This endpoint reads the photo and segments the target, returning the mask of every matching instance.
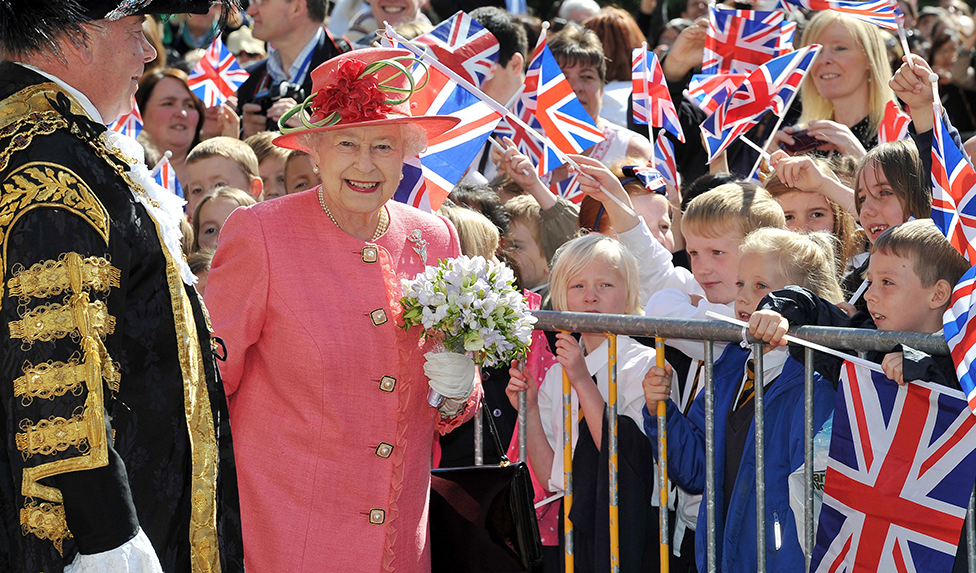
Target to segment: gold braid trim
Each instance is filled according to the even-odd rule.
[[[9,322],[10,338],[22,339],[28,346],[36,341],[49,341],[63,338],[69,334],[83,337],[96,335],[102,338],[114,332],[116,319],[108,313],[107,305],[101,301],[89,302],[89,295],[85,292],[68,297],[65,305],[54,303],[39,306],[25,313],[22,319]]]
[[[32,426],[29,420],[22,420],[20,424],[21,433],[17,433],[15,437],[16,446],[22,453],[23,458],[27,461],[33,454],[49,455],[66,450],[70,447],[76,447],[81,455],[89,453],[88,438],[93,432],[85,418],[84,407],[78,407],[70,419],[53,416]]]
[[[116,268],[105,258],[94,256],[83,258],[79,253],[64,253],[56,260],[48,260],[34,264],[28,270],[18,263],[12,268],[13,277],[6,283],[11,297],[19,297],[23,303],[29,298],[48,298],[67,292],[74,294],[89,290],[100,292],[107,292],[114,287],[119,287],[121,275],[120,270]]]
[[[67,363],[50,361],[34,366],[26,362],[23,369],[24,374],[13,381],[14,395],[21,397],[22,404],[26,407],[32,403],[34,398],[39,398],[48,400],[65,395],[69,392],[76,396],[80,396],[84,387],[87,372],[85,364],[81,364],[77,356],[73,356]]]
[[[41,539],[52,541],[59,554],[63,555],[63,540],[73,537],[67,526],[63,505],[44,502],[38,503],[31,499],[26,499],[24,508],[20,510],[22,529],[24,535],[32,534]]]

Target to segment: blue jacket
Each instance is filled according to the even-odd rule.
[[[780,375],[764,396],[766,452],[766,535],[767,569],[770,573],[803,571],[804,557],[798,541],[795,520],[789,503],[788,476],[804,463],[804,378],[803,365],[789,357]],[[750,573],[756,570],[757,556],[756,533],[755,425],[753,421],[745,446],[731,500],[724,500],[724,482],[727,415],[741,382],[744,365],[751,352],[731,343],[715,366],[714,400],[715,404],[716,532],[718,571],[726,573]],[[668,478],[689,493],[704,493],[706,481],[704,392],[694,402],[686,418],[671,400],[667,404]],[[833,411],[835,392],[829,383],[815,374],[814,399],[814,424],[818,429]],[[699,571],[706,571],[706,502],[700,505],[696,534],[696,558]],[[645,432],[657,451],[657,421],[644,408]],[[777,549],[775,531],[778,522],[781,542]],[[721,522],[726,502],[728,509],[726,521]]]

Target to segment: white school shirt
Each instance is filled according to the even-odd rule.
[[[643,419],[642,412],[645,402],[642,384],[645,374],[655,363],[655,350],[641,344],[626,336],[620,335],[617,339],[618,405],[618,415],[630,417],[643,432]],[[542,423],[547,440],[554,453],[551,473],[549,479],[549,490],[555,492],[564,492],[563,457],[563,423],[562,384],[563,370],[560,364],[554,363],[547,373],[539,389],[538,401]],[[597,386],[605,402],[608,398],[609,377],[608,360],[609,340],[604,340],[598,348],[584,357],[589,373],[597,378]],[[575,388],[571,391],[573,428],[572,441],[574,452],[579,436],[579,403]]]
[[[617,234],[618,239],[636,258],[639,264],[640,300],[641,305],[647,305],[651,296],[658,291],[669,288],[676,288],[691,295],[704,296],[704,292],[690,271],[680,266],[676,267],[672,261],[672,254],[654,238],[643,217],[639,217],[639,222],[634,228]]]

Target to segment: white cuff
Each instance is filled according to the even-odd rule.
[[[64,567],[64,573],[163,573],[155,551],[144,531],[140,528],[136,536],[119,547],[105,552],[89,555],[78,554],[72,563]]]

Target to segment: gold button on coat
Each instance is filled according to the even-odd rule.
[[[371,509],[369,513],[369,523],[374,524],[383,524],[385,520],[385,511],[382,509]]]
[[[388,319],[384,308],[380,308],[370,312],[370,318],[374,325],[378,326],[382,325],[386,323]]]
[[[378,258],[378,248],[375,246],[368,245],[363,247],[361,254],[362,260],[365,263],[373,263],[377,262]]]
[[[380,389],[385,392],[392,392],[394,389],[397,381],[395,377],[389,376],[383,376],[380,381],[379,386]]]
[[[381,442],[376,449],[375,453],[378,457],[385,458],[389,458],[393,450],[393,445],[385,442]]]

